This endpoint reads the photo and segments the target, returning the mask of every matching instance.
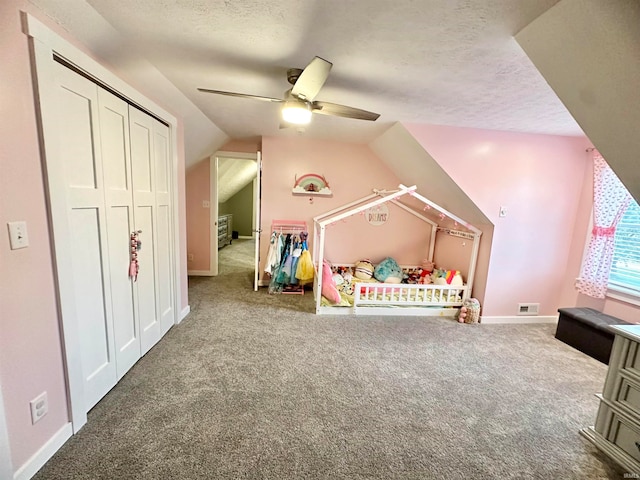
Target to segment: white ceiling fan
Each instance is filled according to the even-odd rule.
[[[380,115],[369,111],[333,103],[314,100],[326,81],[333,63],[316,56],[304,69],[292,68],[287,71],[287,80],[293,87],[287,91],[282,99],[202,88],[197,89],[202,92],[252,99],[283,104],[282,111],[282,117],[285,122],[292,124],[306,124],[310,122],[313,113],[343,117],[362,120],[375,121]]]

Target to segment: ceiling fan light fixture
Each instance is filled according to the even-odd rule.
[[[282,117],[284,121],[292,124],[301,125],[309,124],[311,120],[312,112],[309,104],[296,101],[287,101],[282,109]]]

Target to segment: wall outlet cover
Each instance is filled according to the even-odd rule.
[[[32,423],[34,424],[44,417],[48,411],[48,401],[47,392],[45,391],[29,402],[31,411]]]

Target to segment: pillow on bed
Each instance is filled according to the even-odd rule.
[[[403,276],[402,270],[396,261],[392,257],[387,257],[375,267],[374,272],[374,277],[379,281],[385,283],[401,283]]]
[[[323,260],[322,290],[322,295],[329,301],[334,304],[339,303],[341,299],[340,295],[336,287],[335,281],[333,279],[333,274],[331,269],[331,265],[325,260]]]

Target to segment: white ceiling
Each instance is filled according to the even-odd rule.
[[[147,59],[229,137],[239,139],[266,136],[301,134],[293,129],[279,129],[279,110],[276,104],[197,92],[197,86],[280,98],[289,87],[285,71],[291,67],[304,67],[316,54],[334,63],[331,74],[316,100],[339,103],[380,113],[381,117],[374,122],[315,115],[304,136],[361,142],[371,141],[394,122],[425,123],[562,135],[583,135],[580,128],[516,42],[512,36],[559,0],[546,0],[292,0],[87,0],[30,0],[64,26],[82,23],[89,32],[91,19],[82,14],[88,4],[121,35],[126,49]]]

